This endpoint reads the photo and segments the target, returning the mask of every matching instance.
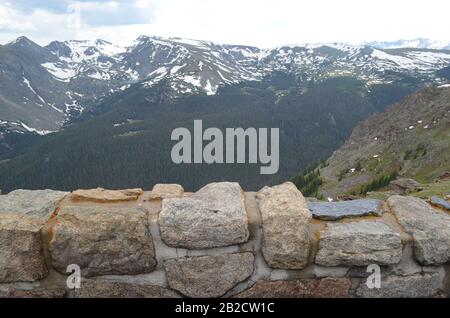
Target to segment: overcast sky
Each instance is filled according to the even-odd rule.
[[[442,41],[450,41],[449,20],[450,0],[379,0],[375,1],[353,0],[311,0],[307,1],[291,0],[132,0],[122,1],[100,0],[0,0],[0,43],[6,43],[23,34],[42,45],[54,40],[81,39],[93,39],[100,38],[125,45],[130,44],[140,35],[150,35],[208,40],[220,43],[253,45],[263,47],[271,47],[286,44],[345,42],[355,44],[377,40],[392,40],[424,37]]]

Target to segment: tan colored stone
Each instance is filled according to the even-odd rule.
[[[113,190],[106,190],[102,188],[96,188],[98,189],[82,190],[78,190],[72,193],[71,196],[72,200],[77,201],[86,201],[102,203],[120,202],[131,201],[135,201],[144,193],[142,189]]]
[[[182,186],[177,184],[158,184],[153,187],[153,189],[149,196],[149,200],[164,199],[179,197],[182,197],[184,193],[184,190]]]
[[[164,265],[170,287],[189,297],[197,298],[210,297],[220,297],[239,283],[247,279],[252,275],[254,268],[254,254],[247,252],[243,253],[226,254],[215,256],[207,256],[180,258],[166,260]]]
[[[351,284],[350,280],[347,278],[325,278],[321,279],[309,279],[286,281],[257,281],[254,286],[236,296],[238,298],[344,298],[349,297],[349,291]]]
[[[6,213],[22,215],[30,217],[39,221],[41,225],[44,225],[54,214],[59,202],[63,200],[65,196],[69,194],[68,192],[64,192],[48,190],[17,190],[5,195],[0,195],[0,218],[2,213]]]
[[[32,282],[45,278],[48,273],[43,252],[43,244],[41,234],[41,229],[42,225],[40,221],[34,218],[29,216],[11,213],[0,213],[0,283],[17,282]]]
[[[21,282],[17,284],[10,284],[6,286],[0,286],[0,298],[63,298],[67,295],[67,291],[64,287],[58,286],[39,286],[35,286],[32,284],[28,286],[24,286]]]
[[[82,279],[81,288],[73,290],[73,297],[76,298],[179,298],[180,296],[176,293],[166,288],[154,285],[134,284],[128,283],[97,280]]]
[[[307,266],[309,257],[310,243],[309,227],[312,216],[310,211],[308,210],[306,200],[293,183],[288,182],[271,188],[266,187],[257,193],[257,200],[259,208],[261,212],[263,225],[263,251],[264,257],[270,267],[274,268],[289,269],[301,269]]]
[[[50,251],[53,267],[64,274],[68,265],[73,264],[79,265],[85,277],[105,275],[128,275],[148,273],[154,270],[156,263],[153,242],[148,223],[148,212],[140,209],[141,208],[105,205],[94,205],[90,206],[68,206],[62,207],[52,228],[53,237],[50,243]]]
[[[5,195],[0,195],[0,282],[32,282],[46,277],[48,273],[44,258],[43,249],[42,230],[47,222],[54,216],[58,203],[69,193],[49,190],[17,190]]]

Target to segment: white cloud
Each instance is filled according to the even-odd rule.
[[[415,0],[403,1],[381,0],[374,2],[358,0],[312,0],[308,1],[288,0],[135,0],[129,2],[141,13],[140,20],[134,24],[92,27],[84,23],[81,29],[71,29],[67,22],[70,17],[69,13],[56,14],[41,10],[35,10],[30,14],[14,12],[0,4],[0,44],[20,35],[25,35],[42,44],[54,39],[89,38],[101,38],[124,44],[129,44],[140,35],[176,36],[209,40],[221,43],[246,44],[267,47],[288,44],[311,42],[343,42],[358,43],[366,41],[407,39],[425,37],[443,41],[450,41],[448,30],[448,14],[450,7],[449,1],[433,0]],[[91,1],[80,4],[83,11],[100,15],[105,18],[116,16],[118,10],[122,10],[118,1],[97,2]]]

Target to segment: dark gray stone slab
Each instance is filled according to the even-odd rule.
[[[445,209],[450,211],[450,203],[445,200],[440,198],[436,196],[433,196],[430,201],[432,205],[436,206],[437,207]]]
[[[347,217],[354,217],[371,215],[380,216],[382,215],[381,202],[380,200],[370,199],[364,199],[360,200],[345,201],[333,202],[308,202],[308,206],[314,218],[318,219],[327,220],[336,220],[341,219]]]

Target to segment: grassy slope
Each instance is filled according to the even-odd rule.
[[[362,185],[367,184],[377,178],[395,171],[401,176],[413,178],[422,183],[431,183],[439,176],[450,170],[450,88],[429,88],[407,97],[404,101],[391,107],[384,113],[375,115],[355,128],[352,135],[345,145],[333,154],[327,162],[327,166],[321,169],[321,175],[325,182],[321,192],[326,196],[336,196],[340,194],[358,193]]]

